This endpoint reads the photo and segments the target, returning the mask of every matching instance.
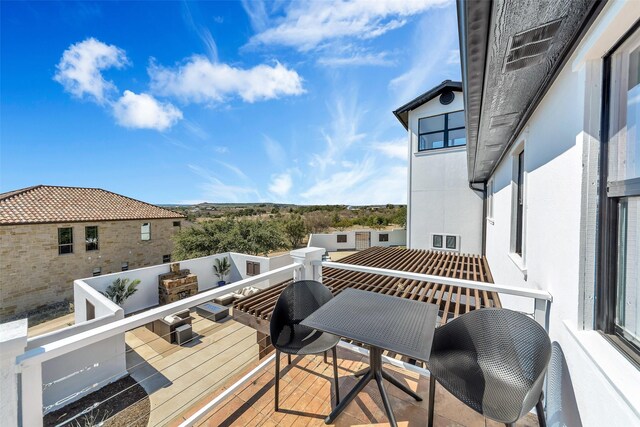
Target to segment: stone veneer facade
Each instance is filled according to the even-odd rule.
[[[131,220],[88,222],[9,225],[0,225],[0,321],[18,314],[54,303],[73,298],[73,281],[80,278],[91,277],[95,268],[100,267],[102,274],[122,271],[122,263],[128,262],[128,268],[133,269],[163,263],[163,256],[172,254],[173,244],[171,236],[181,228],[173,224],[177,222],[185,222],[178,219],[150,219],[148,220]],[[58,228],[73,227],[73,253],[58,255]],[[99,250],[87,251],[85,245],[85,230],[86,226],[98,226]],[[141,227],[143,223],[151,223],[151,240],[141,240]]]

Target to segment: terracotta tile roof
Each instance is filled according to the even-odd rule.
[[[122,220],[173,218],[179,219],[185,217],[176,212],[97,188],[64,187],[40,185],[0,194],[0,224],[56,223],[67,222],[101,221]]]
[[[485,307],[501,307],[500,299],[496,292],[480,291],[463,287],[425,282],[332,268],[322,267],[322,282],[331,289],[335,296],[347,288],[367,290],[438,305],[442,323],[474,309]],[[344,258],[337,262],[347,264],[374,267],[490,283],[494,283],[486,258],[482,256],[440,251],[395,248],[372,247]],[[269,320],[277,299],[282,291],[292,281],[289,280],[237,301],[234,305],[234,318],[242,323],[252,326],[261,332],[268,333]]]

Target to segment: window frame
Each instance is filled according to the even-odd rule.
[[[93,277],[97,277],[102,275],[102,268],[100,267],[94,267],[92,270],[92,275]]]
[[[336,243],[347,243],[347,235],[345,234],[337,234],[336,237]]]
[[[466,147],[466,134],[465,137],[465,144],[461,145],[449,145],[449,131],[462,130],[466,129],[466,122],[462,127],[448,128],[449,119],[449,115],[462,112],[463,114],[465,110],[457,110],[431,116],[427,116],[418,118],[418,129],[417,152],[426,152],[450,148],[462,147]],[[444,116],[444,129],[426,132],[421,132],[420,125],[420,120],[443,116]],[[443,132],[443,146],[436,148],[425,148],[421,149],[421,137],[424,135],[430,135]]]
[[[163,264],[170,263],[171,261],[171,254],[166,254],[162,256],[162,262]]]
[[[431,244],[432,248],[439,249],[444,249],[444,243],[445,239],[443,234],[432,234],[432,239]],[[435,242],[436,237],[439,237],[440,239],[440,245],[436,245]]]
[[[58,232],[58,255],[66,255],[73,254],[74,250],[73,245],[74,245],[73,238],[73,227],[59,227],[57,228]],[[70,243],[61,243],[61,234],[62,230],[70,230]],[[71,251],[67,252],[62,252],[62,247],[69,247]]]
[[[122,262],[121,265],[121,271],[128,271],[129,269],[129,262]]]
[[[260,263],[255,261],[247,260],[246,263],[246,275],[249,276],[255,276],[260,274]],[[256,267],[257,269],[257,274],[256,271]]]
[[[607,340],[627,358],[640,368],[640,347],[626,338],[616,322],[618,298],[617,299],[619,256],[619,206],[622,199],[640,196],[640,185],[634,185],[638,178],[623,180],[609,181],[610,145],[611,139],[610,130],[613,99],[612,100],[613,57],[626,42],[640,30],[640,22],[638,22],[616,43],[603,59],[603,65],[601,107],[601,130],[599,176],[599,194],[597,266],[595,293],[595,311],[594,328],[603,334]],[[619,103],[619,99],[614,100]]]
[[[514,203],[515,207],[514,212],[515,217],[514,234],[514,246],[513,253],[523,258],[524,242],[524,222],[525,200],[525,152],[524,147],[520,151],[514,154],[515,170],[515,174]]]
[[[389,240],[389,233],[381,233],[379,234],[378,235],[378,241],[381,242],[388,242]],[[384,235],[384,239],[383,237]]]
[[[95,251],[99,250],[100,247],[99,242],[99,230],[97,225],[93,225],[95,226],[85,226],[85,251],[88,252]],[[90,228],[95,228],[95,239],[96,239],[95,243],[92,243],[88,242],[89,237],[87,236],[88,229],[92,229]],[[95,244],[95,248],[90,249],[90,245],[92,245]]]
[[[149,222],[144,222],[146,223],[142,223],[140,230],[140,240],[143,241],[150,241],[151,239],[151,223]],[[143,231],[143,229],[145,226],[146,225],[148,226],[148,230],[147,232]],[[144,238],[146,234],[147,238]]]

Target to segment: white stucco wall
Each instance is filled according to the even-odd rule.
[[[365,230],[359,230],[321,234],[311,234],[308,243],[308,247],[317,247],[326,249],[328,251],[355,250],[356,246],[356,232],[366,232],[370,233],[370,246],[390,247],[393,246],[405,246],[407,233],[405,229],[379,230],[367,229]],[[337,235],[347,235],[346,242],[337,242]],[[379,234],[388,234],[388,241],[379,241]]]
[[[450,112],[464,110],[462,92],[454,92],[455,98],[451,104],[445,106],[440,103],[438,97],[409,112],[409,155],[410,163],[408,181],[407,245],[413,249],[432,249],[432,234],[456,235],[460,236],[460,249],[462,253],[480,254],[482,250],[482,217],[483,201],[481,196],[470,189],[468,185],[466,146],[418,152],[418,119]]]
[[[590,135],[598,139],[590,118],[599,116],[601,76],[599,71],[594,76],[588,70],[600,70],[602,56],[640,15],[640,8],[633,4],[613,1],[608,4],[533,114],[512,150],[500,164],[494,174],[493,219],[487,221],[486,254],[496,283],[548,290],[553,296],[549,318],[549,333],[552,340],[559,343],[564,352],[582,425],[640,425],[640,372],[595,331],[583,330],[581,326],[584,314],[580,309],[581,202],[583,169],[583,147]],[[522,143],[525,150],[525,234],[522,260],[510,254],[513,186],[513,156]],[[503,306],[532,312],[532,306],[502,295]],[[566,412],[557,421],[561,425],[576,425],[577,414]],[[585,310],[593,311],[592,300]]]

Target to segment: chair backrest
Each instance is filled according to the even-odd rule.
[[[271,317],[270,326],[270,333],[273,342],[285,326],[292,326],[297,325],[320,307],[330,300],[333,296],[330,290],[322,284],[318,282],[309,280],[295,282],[289,285],[283,290],[276,303]]]
[[[457,349],[474,353],[486,377],[508,378],[510,384],[518,384],[519,396],[511,395],[503,399],[523,402],[520,411],[521,415],[527,412],[536,404],[541,392],[545,374],[551,357],[551,345],[549,337],[544,328],[531,318],[521,313],[506,309],[486,308],[472,311],[453,320],[436,330],[436,338],[434,342],[438,347],[443,346],[449,349]],[[487,387],[486,393],[500,393],[499,387]],[[493,414],[494,419],[503,419],[497,414]]]

